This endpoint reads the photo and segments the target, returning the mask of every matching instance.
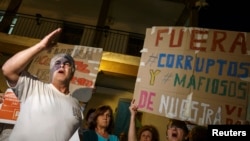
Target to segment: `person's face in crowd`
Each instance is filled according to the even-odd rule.
[[[93,120],[94,116],[94,112],[92,112],[89,116],[87,120],[87,124],[90,124]]]
[[[70,81],[72,77],[72,65],[71,65],[69,60],[65,57],[59,57],[55,62],[53,65],[53,68],[52,66],[51,71],[53,75],[53,80],[63,81],[67,80]]]
[[[142,132],[140,136],[140,141],[152,141],[152,133],[150,131],[146,130]]]
[[[167,137],[168,141],[184,141],[185,139],[185,133],[183,129],[178,127],[174,125],[170,126],[169,126],[167,130]]]
[[[108,109],[107,111],[103,113],[103,114],[98,116],[97,119],[97,126],[101,127],[106,128],[109,126],[111,118],[111,113]]]

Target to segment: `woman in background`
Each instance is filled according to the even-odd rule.
[[[79,136],[81,141],[82,141],[83,136],[83,132],[89,129],[89,125],[91,121],[92,123],[94,116],[94,114],[96,109],[92,108],[90,109],[89,109],[86,115],[86,118],[84,118],[85,122],[83,126],[81,126],[81,128],[79,130]]]
[[[134,105],[134,101],[133,99],[129,108],[131,114],[130,118],[130,122],[128,134],[128,141],[159,141],[159,134],[156,128],[152,125],[145,125],[140,128],[137,135],[136,133],[137,133],[135,125],[135,121],[138,107],[135,103]]]
[[[86,115],[85,123],[83,129],[84,130],[85,130],[89,129],[89,126],[92,121],[93,121],[94,115],[96,109],[92,108],[90,109],[89,109]]]
[[[119,139],[116,135],[112,134],[112,133],[114,126],[114,122],[113,111],[110,106],[106,105],[102,105],[97,108],[94,114],[93,120],[91,123],[90,121],[89,130],[83,132],[83,141],[119,141]]]

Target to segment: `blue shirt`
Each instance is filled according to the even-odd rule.
[[[107,138],[105,138],[97,133],[98,139],[98,141],[119,141],[118,137],[115,135],[109,135],[109,137]]]

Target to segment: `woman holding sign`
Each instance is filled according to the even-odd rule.
[[[134,102],[136,100],[133,100],[129,108],[131,114],[130,121],[129,129],[128,134],[128,141],[159,141],[159,134],[156,128],[152,125],[145,125],[140,128],[138,132],[138,137],[136,134],[135,119],[138,107]]]

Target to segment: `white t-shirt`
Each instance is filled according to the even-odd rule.
[[[75,132],[79,127],[83,118],[79,103],[77,99],[73,98],[70,94],[66,95],[57,90],[52,84],[44,83],[36,79],[29,74],[23,73],[20,77],[16,86],[12,88],[14,92],[20,100],[21,102],[20,112],[15,126],[10,136],[10,141],[68,141]]]

